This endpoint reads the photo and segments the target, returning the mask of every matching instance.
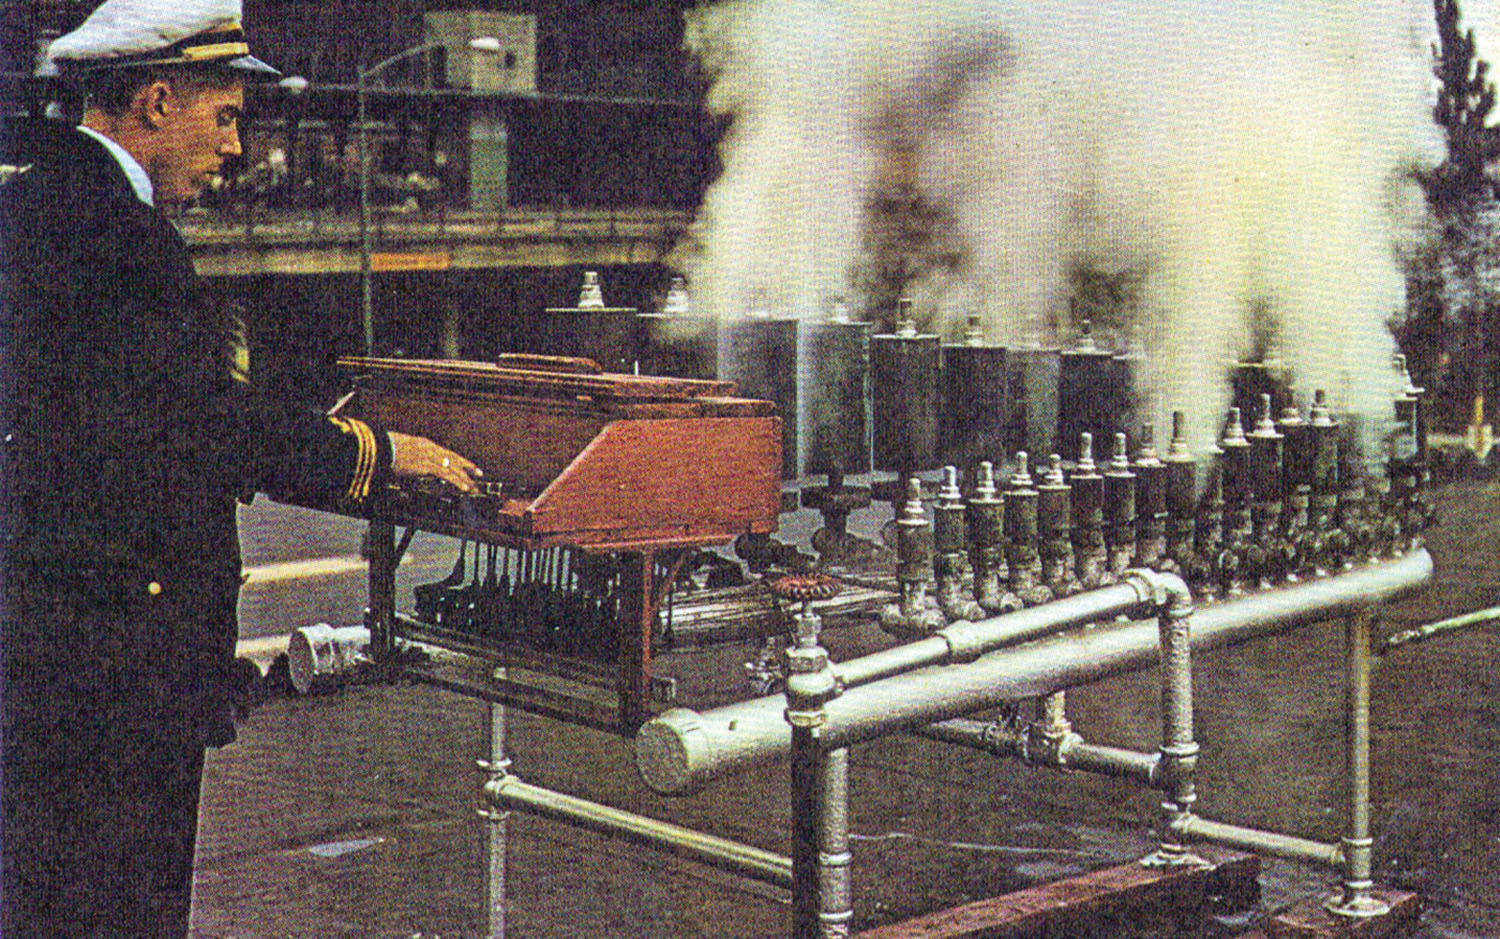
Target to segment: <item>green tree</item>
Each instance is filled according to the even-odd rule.
[[[1495,191],[1495,184],[1485,173],[1487,164],[1500,158],[1500,128],[1486,126],[1486,121],[1495,103],[1495,87],[1487,78],[1489,64],[1475,57],[1475,43],[1472,29],[1464,31],[1461,26],[1461,13],[1457,0],[1433,0],[1439,39],[1434,46],[1434,74],[1441,83],[1433,112],[1434,120],[1443,129],[1448,149],[1447,160],[1424,179],[1430,197],[1439,211]]]

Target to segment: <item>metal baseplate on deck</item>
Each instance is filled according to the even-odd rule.
[[[1416,894],[1391,888],[1374,887],[1370,892],[1371,898],[1386,906],[1386,911],[1376,915],[1349,917],[1330,912],[1325,898],[1314,897],[1267,919],[1262,934],[1268,939],[1322,939],[1336,937],[1358,937],[1362,939],[1379,939],[1383,937],[1404,935],[1406,929],[1415,924],[1420,913],[1420,899]]]

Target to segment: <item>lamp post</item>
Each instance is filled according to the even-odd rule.
[[[374,339],[371,263],[372,252],[369,197],[370,181],[370,166],[367,123],[367,92],[370,79],[394,63],[445,45],[443,41],[429,41],[411,47],[357,71],[357,86],[359,177],[361,265],[362,319],[364,349],[366,356],[373,355]],[[472,51],[491,54],[500,52],[503,47],[498,39],[486,36],[470,39],[467,44]]]

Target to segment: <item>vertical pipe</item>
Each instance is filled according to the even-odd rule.
[[[849,848],[848,813],[848,748],[836,748],[823,755],[819,769],[820,796],[818,865],[820,898],[818,913],[820,937],[848,937],[853,916],[851,877],[852,857]]]
[[[1028,454],[1023,450],[1016,454],[1017,469],[1010,479],[1010,488],[1005,492],[1003,520],[1010,591],[1028,605],[1036,605],[1053,599],[1051,592],[1041,581],[1041,566],[1038,548],[1038,503],[1039,493],[1035,488],[1028,466]]]
[[[852,910],[849,870],[847,811],[847,749],[833,748],[824,753],[820,736],[827,717],[826,704],[839,694],[840,687],[820,641],[821,622],[808,601],[796,621],[796,644],[786,652],[787,676],[783,716],[791,728],[792,860],[793,936],[797,939],[827,939],[847,937]]]
[[[1190,816],[1196,799],[1194,774],[1199,748],[1193,738],[1193,718],[1190,619],[1193,607],[1185,594],[1174,594],[1164,599],[1158,614],[1158,623],[1162,678],[1162,723],[1163,741],[1160,760],[1165,792],[1161,807],[1161,840],[1159,849],[1144,861],[1149,866],[1204,865],[1204,861],[1190,852],[1175,827]]]
[[[1148,423],[1143,426],[1137,457],[1133,465],[1136,476],[1136,555],[1135,564],[1149,567],[1157,565],[1165,553],[1166,544],[1167,504],[1167,465],[1158,456],[1154,444],[1154,426]]]
[[[934,506],[934,534],[933,569],[937,602],[948,621],[984,619],[984,610],[975,603],[964,597],[962,584],[965,572],[964,550],[966,546],[965,508],[957,479],[957,468],[949,465],[944,470],[944,482]]]
[[[1277,427],[1272,410],[1271,395],[1261,394],[1261,411],[1255,426],[1248,436],[1251,444],[1250,463],[1252,498],[1252,521],[1254,540],[1250,548],[1250,579],[1262,587],[1280,580],[1290,571],[1289,544],[1283,537],[1283,466],[1285,437]]]
[[[369,548],[369,607],[366,612],[366,624],[371,636],[371,652],[377,662],[387,662],[395,649],[395,527],[391,522],[375,520],[369,523],[367,533]]]
[[[1373,616],[1368,608],[1346,617],[1346,714],[1348,795],[1350,811],[1348,834],[1342,839],[1345,861],[1345,877],[1340,895],[1331,899],[1326,907],[1333,913],[1352,918],[1375,916],[1389,911],[1389,905],[1372,896],[1372,839],[1370,835],[1370,724],[1369,715],[1371,684],[1370,634]]]
[[[506,875],[508,824],[504,814],[496,813],[490,820],[487,895],[489,939],[504,939],[506,931]],[[506,718],[504,705],[492,702],[489,706],[489,763],[492,773],[501,770],[509,763],[505,755]]]
[[[815,727],[794,726],[792,731],[791,780],[793,803],[792,838],[792,934],[795,939],[841,939],[848,936],[852,918],[851,855],[849,851],[847,803],[848,779],[848,749],[840,748],[821,753]]]
[[[820,939],[821,873],[818,863],[818,855],[821,815],[820,771],[823,762],[816,740],[816,728],[793,725],[790,758],[790,776],[792,803],[792,939]]]

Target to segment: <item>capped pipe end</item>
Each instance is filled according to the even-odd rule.
[[[674,708],[639,727],[634,744],[637,769],[643,781],[655,792],[665,795],[684,795],[695,789],[693,752],[702,752],[707,742],[707,735],[698,712],[683,708]]]

